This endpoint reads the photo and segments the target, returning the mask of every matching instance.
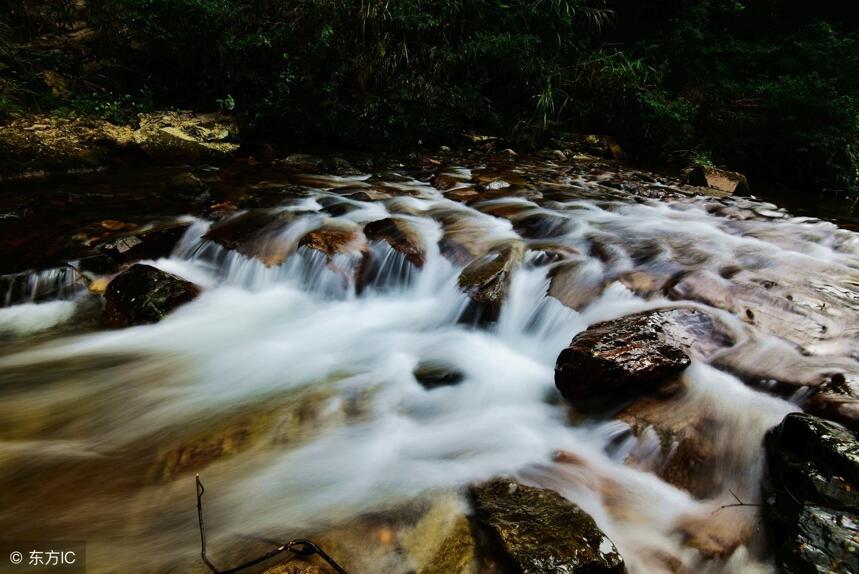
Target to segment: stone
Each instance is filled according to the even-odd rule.
[[[295,247],[283,239],[281,233],[295,217],[294,212],[271,209],[254,209],[222,220],[211,226],[204,238],[215,242],[227,249],[236,251],[244,256],[256,258],[268,267],[282,264]]]
[[[529,574],[618,574],[626,572],[623,560],[612,542],[597,526],[593,519],[577,506],[554,491],[527,486],[513,480],[500,478],[483,484],[472,486],[470,490],[474,506],[475,519],[485,536],[489,552],[499,554],[502,563],[510,566],[510,571]]]
[[[588,263],[580,260],[561,261],[552,267],[548,273],[549,281],[548,294],[572,309],[579,311],[595,300],[603,293],[605,287],[601,271],[588,272]]]
[[[208,185],[191,172],[183,172],[171,177],[167,184],[167,189],[169,196],[184,200],[199,201],[207,201],[211,198]]]
[[[518,242],[507,242],[493,248],[483,256],[471,262],[460,274],[458,281],[460,287],[479,308],[480,312],[487,318],[491,320],[497,317],[507,292],[511,275],[514,269],[521,263],[524,253],[524,246]]]
[[[417,268],[423,267],[426,256],[420,236],[410,224],[401,218],[387,218],[365,224],[364,233],[368,240],[386,241],[394,250],[400,253]]]
[[[200,288],[192,283],[148,265],[136,264],[126,271],[116,276],[108,285],[104,295],[105,301],[105,316],[107,324],[114,327],[123,327],[158,322],[176,308],[193,300],[200,292]]]
[[[431,361],[420,362],[414,371],[413,374],[418,383],[428,390],[442,386],[449,386],[458,384],[464,380],[464,374],[457,370],[442,363]]]
[[[572,402],[586,401],[604,398],[617,394],[638,394],[682,371],[691,363],[683,344],[692,345],[687,333],[694,332],[699,312],[693,309],[677,308],[639,313],[596,324],[576,336],[568,347],[561,352],[556,362],[555,382],[562,395]]]
[[[785,573],[828,572],[859,572],[859,443],[853,433],[841,425],[804,413],[791,413],[765,436],[766,470],[763,485],[767,531],[779,566]]]
[[[719,442],[721,423],[706,411],[686,402],[676,388],[666,388],[662,386],[657,389],[662,396],[640,396],[614,416],[616,420],[626,423],[634,436],[638,438],[638,443],[625,460],[626,464],[654,473],[668,483],[685,490],[698,498],[704,498],[718,492],[724,485],[719,480],[725,477],[717,471],[720,458],[725,454],[720,447],[728,448]]]
[[[133,133],[133,141],[144,153],[152,159],[160,161],[195,161],[211,159],[221,159],[229,157],[238,149],[238,128],[234,118],[220,114],[195,114],[191,112],[156,112],[139,116],[139,128]]]
[[[357,254],[366,253],[367,249],[366,239],[356,227],[331,222],[327,225],[312,231],[304,235],[299,242],[299,246],[319,251],[329,258],[339,254]]]
[[[685,181],[689,184],[710,189],[715,191],[717,197],[724,197],[736,194],[749,194],[749,187],[746,177],[740,173],[711,167],[698,165],[686,170],[684,174]]]
[[[157,259],[169,255],[190,226],[189,222],[177,221],[141,229],[132,234],[122,236],[97,246],[98,251],[116,261],[127,263],[144,259]]]

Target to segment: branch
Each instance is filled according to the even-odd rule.
[[[264,554],[248,561],[238,566],[222,570],[212,563],[207,554],[207,546],[205,528],[203,519],[202,500],[205,490],[199,476],[196,474],[197,511],[201,545],[201,559],[213,574],[232,574],[256,565],[284,552],[290,552],[297,556],[309,557],[316,554],[339,574],[349,574],[317,545],[307,539],[295,539],[280,545]],[[274,545],[278,542],[271,541]]]

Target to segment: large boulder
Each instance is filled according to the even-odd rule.
[[[157,112],[139,115],[139,128],[134,132],[133,139],[135,144],[152,159],[162,161],[193,161],[228,158],[238,149],[238,126],[233,118],[220,114],[195,114],[191,112]]]
[[[805,413],[791,413],[776,427],[768,432],[765,439],[767,469],[764,483],[765,509],[768,531],[778,565],[786,573],[812,573],[859,572],[859,463],[859,443],[853,433],[840,425]]]
[[[142,264],[135,264],[126,271],[118,275],[108,284],[105,294],[105,316],[108,324],[115,327],[122,327],[157,322],[176,308],[194,299],[200,292],[200,288],[196,285],[151,266]]]
[[[573,402],[600,399],[616,394],[639,393],[684,370],[690,363],[690,354],[706,358],[714,350],[730,344],[730,334],[711,316],[694,308],[678,307],[644,312],[593,325],[573,339],[569,347],[561,352],[556,362],[555,383],[564,397]]]
[[[612,542],[597,526],[593,519],[577,506],[554,491],[526,486],[510,479],[497,479],[471,488],[476,520],[487,540],[490,552],[498,555],[501,563],[508,567],[509,571],[525,574],[618,574],[626,571],[623,560]]]

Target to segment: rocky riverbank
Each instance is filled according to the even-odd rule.
[[[34,255],[32,270],[5,259],[0,327],[10,346],[0,359],[0,377],[34,382],[10,398],[8,431],[34,441],[76,438],[100,456],[73,459],[52,450],[9,454],[17,465],[35,465],[56,480],[21,482],[15,473],[1,477],[15,512],[37,517],[8,529],[21,538],[39,523],[38,497],[61,497],[66,522],[92,534],[97,565],[112,542],[104,525],[134,523],[130,540],[159,548],[179,537],[188,544],[150,565],[155,570],[195,564],[194,524],[181,514],[195,472],[214,477],[207,499],[231,531],[311,536],[351,572],[764,572],[773,564],[785,572],[855,570],[858,371],[855,357],[859,248],[855,233],[760,202],[616,163],[613,149],[580,142],[529,155],[475,141],[470,149],[396,157],[282,155],[265,146],[231,160],[214,160],[236,149],[229,127],[182,116],[198,128],[174,130],[162,116],[128,134],[139,153],[207,162],[126,174],[109,172],[75,176],[74,187],[19,180],[3,197],[3,244]],[[98,387],[98,401],[74,403],[79,412],[31,395],[43,386],[86,394]],[[257,543],[228,534],[219,538],[221,565],[252,555]],[[322,564],[303,559],[274,566],[269,572],[329,572]],[[101,521],[80,522],[100,499],[112,500]],[[47,214],[62,232],[59,242],[44,230]],[[47,404],[42,417],[26,418],[32,404]]]

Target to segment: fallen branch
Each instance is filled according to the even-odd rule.
[[[332,558],[313,542],[305,539],[294,539],[284,544],[280,544],[266,553],[237,566],[223,570],[219,569],[207,556],[207,547],[206,536],[203,518],[202,499],[205,490],[198,474],[196,480],[197,504],[198,519],[201,542],[201,559],[213,574],[232,574],[249,568],[285,552],[291,552],[296,556],[309,557],[316,554],[339,574],[349,574],[335,562]],[[274,541],[269,541],[273,544],[279,544]]]
[[[729,489],[729,491],[732,496],[737,502],[720,506],[718,509],[714,510],[712,514],[716,513],[723,509],[737,507],[763,507],[765,504],[757,503],[746,503],[741,500],[737,496],[733,491]]]

